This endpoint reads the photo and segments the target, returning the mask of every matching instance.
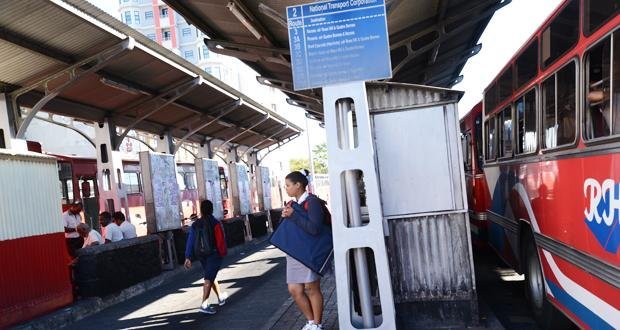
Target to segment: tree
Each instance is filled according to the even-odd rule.
[[[299,158],[295,159],[291,159],[289,160],[290,170],[293,171],[299,171],[304,169],[308,169],[310,168],[309,164],[309,160],[306,158]]]
[[[313,159],[316,173],[327,174],[328,172],[327,151],[327,147],[326,143],[322,143],[314,146],[313,151]]]
[[[327,152],[327,148],[326,143],[322,143],[313,147],[313,157],[315,172],[319,174],[328,174]],[[289,163],[291,171],[297,171],[301,170],[306,169],[310,170],[309,160],[306,158],[299,158],[295,159],[290,159]]]

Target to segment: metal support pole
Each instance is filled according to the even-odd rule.
[[[330,187],[333,236],[339,238],[334,240],[334,251],[335,271],[338,300],[338,313],[340,328],[351,328],[396,329],[395,312],[388,258],[384,235],[388,234],[384,221],[381,203],[367,95],[364,82],[352,82],[323,87],[325,121],[328,145]],[[381,315],[374,316],[373,298],[366,254],[367,248],[374,252],[374,262],[381,306]],[[357,179],[358,170],[363,172],[369,223],[363,223]],[[359,292],[361,316],[354,312],[352,294],[353,289]],[[355,128],[353,124],[353,105],[355,110]],[[357,279],[356,287],[353,287],[353,279]],[[352,260],[355,266],[349,265]]]
[[[314,179],[315,175],[315,170],[314,163],[311,146],[310,140],[309,127],[309,120],[307,116],[306,115],[305,121],[306,127],[306,131],[305,131],[307,139],[307,146],[308,150],[309,158],[310,173],[312,178]],[[314,188],[314,182],[310,182],[310,192],[315,193],[316,193]]]
[[[353,249],[356,274],[363,324],[365,328],[373,328],[375,327],[368,267],[365,251],[366,250],[362,248]],[[363,226],[360,205],[359,189],[357,182],[356,174],[354,170],[347,170],[345,173],[345,191],[348,213],[348,218],[350,227],[359,227]],[[348,98],[337,102],[337,108],[340,115],[339,127],[341,133],[339,137],[340,143],[344,148],[351,149],[354,147],[353,133],[350,129],[349,120],[349,114],[351,110],[351,104]]]

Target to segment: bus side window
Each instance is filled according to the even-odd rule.
[[[517,153],[522,154],[536,151],[537,143],[536,120],[536,107],[535,90],[533,89],[518,99],[515,105],[517,120]]]
[[[571,62],[557,72],[542,83],[543,109],[543,148],[554,148],[558,146],[569,144],[575,142],[576,128],[575,124],[576,120],[576,67],[575,62]]]
[[[618,110],[619,90],[617,83],[620,83],[617,71],[614,75],[613,83],[610,78],[611,64],[611,36],[600,43],[588,51],[586,55],[586,85],[584,89],[586,94],[585,123],[586,137],[589,139],[604,137],[620,133],[620,114]],[[613,101],[610,92],[612,85],[614,90],[613,94]],[[617,67],[618,60],[614,59],[614,65]],[[618,51],[618,45],[615,45],[615,51]]]
[[[497,142],[496,121],[496,117],[490,117],[485,123],[486,148],[486,159],[491,161],[496,159],[497,153]]]
[[[500,146],[498,149],[500,158],[507,158],[513,156],[512,137],[513,133],[512,129],[513,127],[512,112],[511,106],[507,106],[509,107],[504,108],[498,117],[499,123],[498,122],[500,132],[499,141]]]

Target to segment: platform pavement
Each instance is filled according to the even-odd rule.
[[[124,293],[103,299],[96,312],[69,306],[67,311],[55,312],[65,315],[65,323],[54,321],[52,315],[30,322],[21,328],[36,329],[48,329],[66,326],[70,329],[133,329],[140,328],[239,329],[301,329],[306,321],[297,308],[287,292],[285,280],[286,275],[284,254],[263,239],[246,246],[243,250],[238,250],[236,255],[227,257],[218,278],[222,286],[230,295],[227,305],[217,308],[218,314],[206,315],[198,313],[202,285],[200,266],[196,265],[191,271],[176,270],[177,273],[166,272],[167,279],[156,278],[152,280],[159,285],[145,286],[129,298],[130,294]],[[536,329],[522,297],[523,283],[521,278],[502,266],[497,266],[497,257],[487,256],[476,259],[480,313],[480,325],[468,329]],[[325,298],[324,329],[339,329],[334,276],[332,272],[323,278],[322,289]],[[105,308],[105,300],[116,300],[113,306]]]

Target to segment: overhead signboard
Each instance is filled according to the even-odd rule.
[[[364,81],[391,78],[391,66],[385,7],[385,0],[333,0],[323,2],[287,7],[287,17],[294,89],[301,90],[325,86],[352,81]]]

